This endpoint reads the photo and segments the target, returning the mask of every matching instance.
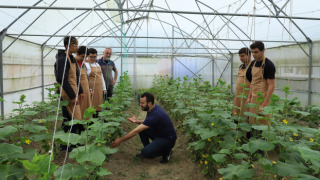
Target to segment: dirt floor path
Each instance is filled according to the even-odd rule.
[[[169,163],[165,164],[161,164],[160,161],[162,157],[160,157],[153,159],[144,159],[136,158],[135,155],[140,152],[143,146],[138,135],[131,139],[123,143],[118,147],[119,151],[111,156],[108,163],[103,167],[105,167],[114,174],[105,177],[104,179],[117,180],[141,180],[150,179],[154,180],[179,179],[201,180],[210,179],[209,177],[202,174],[200,169],[199,164],[192,162],[191,157],[191,150],[186,150],[188,146],[188,140],[179,128],[176,127],[180,124],[177,122],[173,122],[176,130],[178,138],[175,146],[173,149],[173,154],[171,159]],[[122,125],[125,132],[128,132],[135,128],[137,125],[132,123],[128,121],[127,123],[123,123]],[[146,112],[144,112],[139,109],[139,116],[137,116],[137,110],[132,109],[128,111],[128,113],[135,112],[135,116],[139,119],[145,119],[146,115]]]

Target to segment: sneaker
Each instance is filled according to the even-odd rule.
[[[142,158],[143,158],[143,155],[140,153],[139,153],[135,155],[137,156],[135,157]]]
[[[163,159],[159,162],[161,163],[165,163],[169,162],[170,159],[173,152],[171,149],[168,154],[163,156]]]

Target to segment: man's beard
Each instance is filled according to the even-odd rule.
[[[143,112],[144,111],[148,111],[149,109],[149,107],[147,103],[146,107],[142,107]]]

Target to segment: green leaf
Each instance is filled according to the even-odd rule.
[[[248,143],[250,152],[252,154],[258,150],[258,149],[263,150],[269,151],[274,149],[275,146],[272,144],[270,142],[259,139],[257,140],[251,141]]]
[[[232,179],[234,175],[241,179],[247,178],[251,178],[254,174],[254,173],[253,169],[249,169],[245,166],[243,165],[238,165],[228,164],[226,168],[222,169],[218,169],[218,172],[222,174],[223,177],[228,179]]]
[[[0,180],[7,180],[8,173],[6,171],[2,169],[0,169]]]
[[[207,128],[206,129],[202,129],[196,132],[198,133],[195,134],[200,134],[200,135],[203,141],[204,140],[205,140],[214,136],[217,136],[219,134],[219,130],[217,129],[213,129],[211,130]]]
[[[0,157],[3,156],[8,155],[6,154],[22,153],[23,153],[23,151],[22,147],[13,145],[14,144],[1,143],[0,146]]]
[[[46,139],[51,139],[52,137],[52,135],[50,134],[48,134],[44,131],[39,134],[33,134],[28,137],[29,139],[36,142],[39,141]]]
[[[288,152],[284,151],[285,152],[281,152],[280,157],[281,158],[282,158],[288,161],[291,160],[289,161],[293,161],[297,163],[301,163],[305,164],[305,160],[304,160],[299,152],[295,151]]]
[[[9,167],[9,173],[7,173],[12,175],[8,176],[7,180],[15,180],[22,179],[25,175],[25,171],[27,170],[23,169],[23,164],[21,162],[17,161],[17,162],[10,166]]]
[[[239,125],[241,129],[241,130],[248,131],[248,132],[251,131],[252,125],[249,123],[239,123]]]
[[[278,131],[286,133],[284,132],[291,132],[296,133],[299,131],[297,129],[292,126],[288,125],[283,125],[281,126],[277,126],[274,128]]]
[[[231,116],[228,112],[224,111],[222,112],[214,112],[210,115],[217,116],[218,117],[219,116],[225,119],[232,117]]]
[[[46,117],[45,120],[48,121],[56,121],[56,119],[59,120],[63,120],[63,117],[59,116],[58,117],[55,115],[50,115]]]
[[[311,114],[310,113],[301,111],[291,111],[298,114],[299,114],[303,116],[307,116]]]
[[[25,154],[15,154],[15,155],[14,157],[18,159],[18,158],[23,159],[27,159],[31,161],[32,161],[34,156],[35,156],[36,152],[36,151],[37,150],[28,148],[25,150]]]
[[[39,133],[41,131],[46,130],[48,129],[44,126],[39,126],[31,124],[26,124],[24,127],[24,129],[29,131],[32,132]]]
[[[63,166],[60,166],[54,173],[54,177],[55,175],[56,179],[62,180],[68,180],[72,178],[79,178],[83,176],[87,173],[87,170],[83,167],[84,166],[78,165],[74,167],[73,166],[72,164],[66,164],[64,167],[62,177],[61,174]],[[60,178],[61,176],[61,179]]]
[[[313,159],[320,161],[320,152],[318,151],[312,150],[308,147],[299,147],[297,148],[298,150],[301,154],[303,158],[312,160]]]
[[[246,154],[238,153],[236,154],[234,154],[234,158],[237,159],[243,159],[247,157],[247,155]]]
[[[95,173],[98,175],[101,176],[106,176],[112,174],[111,172],[104,168],[100,167],[99,166],[99,171]]]
[[[28,116],[33,116],[39,113],[40,112],[32,111],[25,111],[23,114],[23,115]]]
[[[218,152],[221,154],[230,154],[231,153],[229,149],[222,149]]]
[[[115,153],[120,149],[116,148],[112,148],[112,150],[110,147],[102,146],[94,146],[91,148],[89,149],[97,150],[106,155],[110,155]]]
[[[292,180],[319,180],[319,179],[313,176],[304,174],[300,174],[296,177],[298,178],[292,178]]]
[[[251,117],[257,117],[257,115],[253,113],[249,112],[244,112],[244,115]]]
[[[188,148],[187,148],[188,150],[191,146],[192,148],[193,146],[194,150],[200,150],[204,148],[205,144],[205,142],[200,140],[201,141],[198,141],[191,143],[188,144]]]
[[[279,175],[280,176],[291,176],[295,177],[299,175],[299,173],[300,173],[298,168],[297,167],[297,166],[291,164],[285,163],[278,161],[277,162],[277,163],[272,165],[272,169],[271,167],[272,172],[273,172]]]
[[[69,143],[74,145],[80,142],[81,138],[81,136],[77,134],[73,133],[65,133],[61,131],[57,133],[56,132],[55,139],[60,139],[62,142],[67,143],[68,143],[69,134],[70,136]]]
[[[266,125],[258,124],[260,125],[252,125],[252,128],[258,130],[262,130],[265,131],[263,130],[268,130],[268,126]]]
[[[222,162],[226,161],[226,157],[225,159],[226,154],[215,154],[211,156],[213,157],[212,158],[217,162]]]
[[[89,152],[85,152],[83,151],[78,153],[76,158],[77,162],[82,163],[86,161],[90,161],[94,163],[96,163],[100,165],[102,164],[105,159],[105,155],[100,152],[101,151],[95,150],[91,150],[90,148]]]
[[[49,172],[50,174],[54,172],[54,171],[59,167],[54,164],[55,163],[50,162],[50,156],[48,156],[46,157],[38,163],[38,167],[41,172],[44,173],[48,172],[49,166],[49,162],[50,164],[50,168]]]
[[[10,126],[3,127],[5,128],[0,128],[0,139],[5,140],[6,140],[5,137],[7,137],[18,131],[18,129],[14,127],[9,125]]]

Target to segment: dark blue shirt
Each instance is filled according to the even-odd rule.
[[[147,113],[147,116],[144,122],[142,123],[146,126],[147,126],[152,129],[155,133],[156,137],[165,138],[174,141],[177,139],[177,136],[172,122],[169,116],[159,105],[155,105],[155,106],[151,111]]]
[[[114,61],[113,61],[109,59],[107,62],[103,60],[103,58],[102,58],[98,60],[97,61],[97,62],[100,66],[103,74],[106,85],[107,86],[111,85],[113,81],[112,72],[113,71],[111,70],[116,71],[116,69]]]

